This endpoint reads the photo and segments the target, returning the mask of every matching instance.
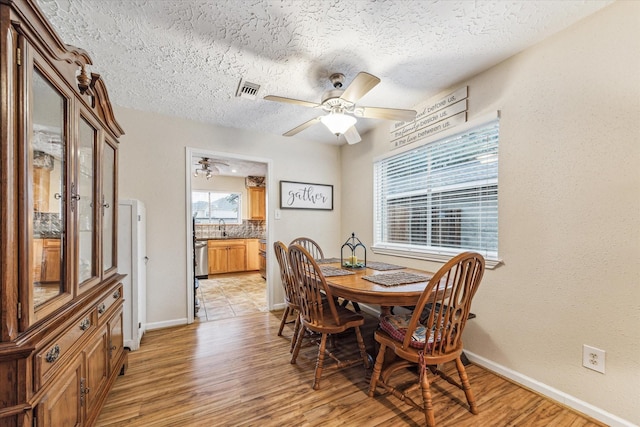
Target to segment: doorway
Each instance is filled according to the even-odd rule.
[[[272,296],[271,282],[268,278],[268,271],[259,260],[259,247],[268,246],[269,234],[268,196],[271,182],[270,175],[270,159],[259,158],[231,153],[224,153],[192,148],[186,148],[186,200],[188,263],[187,273],[188,323],[195,321],[208,321],[245,315],[251,312],[271,310]],[[207,267],[203,269],[202,262],[207,262]],[[207,245],[206,251],[202,249],[202,245]]]

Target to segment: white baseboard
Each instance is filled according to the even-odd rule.
[[[151,330],[167,328],[177,326],[183,325],[187,325],[188,323],[186,318],[179,319],[175,319],[166,321],[150,323],[146,323],[146,329],[147,331]]]
[[[282,303],[274,304],[272,310],[270,311],[284,310],[286,308],[286,304],[284,302]]]
[[[496,373],[514,382],[577,411],[612,427],[637,427],[637,425],[605,411],[600,408],[578,399],[570,395],[522,374],[505,367],[492,361],[465,350],[464,352],[468,359],[473,363]]]

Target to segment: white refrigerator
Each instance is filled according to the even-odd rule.
[[[122,281],[124,292],[124,307],[123,318],[124,346],[133,351],[138,349],[143,335],[146,329],[146,269],[148,259],[146,255],[146,219],[144,203],[138,200],[119,200],[118,221],[118,272],[127,275]]]

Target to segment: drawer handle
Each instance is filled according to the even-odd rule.
[[[60,349],[59,345],[56,344],[55,346],[48,351],[45,357],[46,362],[51,363],[55,362],[57,360],[60,355]]]
[[[114,291],[113,297],[114,299],[118,299],[119,298],[121,294],[120,295],[120,290],[118,289],[115,293]]]
[[[80,324],[80,329],[84,331],[88,329],[91,325],[91,322],[89,318],[86,318],[82,320]]]
[[[99,314],[103,314],[106,310],[106,307],[104,303],[102,303],[98,308],[98,312]]]

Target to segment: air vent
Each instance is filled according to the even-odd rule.
[[[236,95],[238,97],[246,98],[254,101],[257,97],[257,94],[260,88],[260,85],[242,80],[241,79]]]

